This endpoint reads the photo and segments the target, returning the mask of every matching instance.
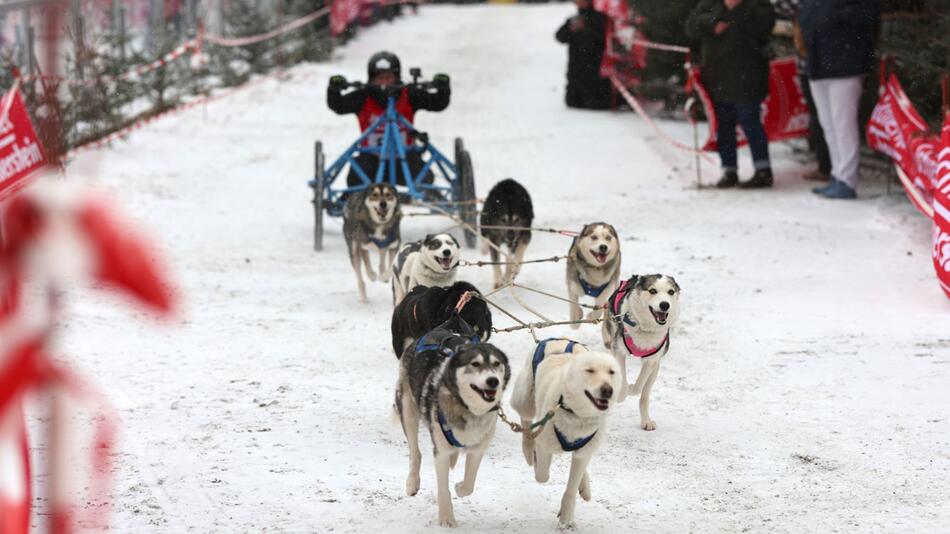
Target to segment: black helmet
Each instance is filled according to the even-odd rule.
[[[397,80],[401,80],[401,74],[400,61],[396,55],[387,51],[380,51],[371,56],[369,60],[367,69],[368,73],[368,77],[367,81],[370,82],[379,73],[388,71],[393,73]]]

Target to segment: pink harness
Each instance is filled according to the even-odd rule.
[[[645,358],[658,353],[669,345],[669,331],[658,346],[654,347],[642,348],[636,345],[634,341],[629,335],[621,323],[623,335],[623,340],[626,348],[631,355],[638,358]],[[631,285],[630,280],[624,280],[612,296],[610,300],[610,309],[613,315],[619,315],[621,304],[627,293]],[[637,324],[626,317],[625,316],[621,322],[636,328]]]

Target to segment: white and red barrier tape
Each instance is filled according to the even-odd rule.
[[[631,107],[660,137],[673,146],[679,149],[699,154],[705,160],[710,163],[714,163],[714,161],[708,154],[701,150],[680,142],[673,138],[661,129],[656,123],[645,111],[642,106],[619,80],[614,74],[609,78],[616,89]]]
[[[227,37],[211,35],[204,36],[205,40],[216,45],[229,47],[244,46],[268,40],[298,28],[314,21],[330,13],[330,7],[325,7],[293,21],[282,25],[268,32],[254,36],[236,37]]]

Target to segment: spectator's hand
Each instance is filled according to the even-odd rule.
[[[438,73],[433,76],[433,82],[437,85],[441,87],[445,87],[449,86],[450,81],[450,77],[446,74],[442,73]]]
[[[333,75],[329,80],[329,85],[331,88],[338,89],[342,88],[346,86],[347,82],[346,78],[340,75]]]
[[[717,22],[714,28],[714,32],[717,36],[722,34],[728,30],[731,25],[727,22],[719,21],[721,22]]]
[[[727,9],[732,10],[739,6],[742,2],[744,0],[724,0],[724,4]]]
[[[584,20],[581,16],[576,16],[571,19],[569,26],[571,31],[574,32],[579,31],[584,29]]]

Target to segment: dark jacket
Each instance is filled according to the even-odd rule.
[[[338,114],[358,113],[365,107],[367,99],[373,98],[381,107],[386,107],[386,96],[374,86],[367,85],[344,94],[345,88],[329,86],[327,92],[327,106]],[[443,111],[449,105],[451,92],[448,83],[436,85],[436,90],[429,90],[422,86],[415,84],[407,84],[408,101],[413,110]]]
[[[686,33],[692,40],[700,42],[702,82],[715,103],[761,102],[768,93],[769,60],[767,48],[768,39],[775,22],[775,15],[770,0],[745,0],[733,10],[728,10],[722,0],[702,0],[690,13],[686,22]],[[714,32],[717,22],[727,22],[731,26],[718,37]]]
[[[875,34],[878,28],[881,7],[879,0],[802,0],[798,18],[807,53],[809,78],[816,79],[848,77],[867,74],[873,62]]]
[[[569,45],[568,78],[568,84],[580,81],[582,83],[588,80],[600,78],[600,68],[604,53],[606,33],[608,25],[608,17],[603,13],[590,8],[584,10],[580,10],[576,16],[582,18],[584,22],[583,29],[572,32],[570,28],[570,23],[574,18],[569,19],[560,27],[555,36],[558,41]]]

